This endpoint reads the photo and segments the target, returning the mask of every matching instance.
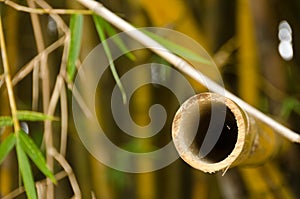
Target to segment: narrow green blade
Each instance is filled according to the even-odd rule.
[[[107,22],[102,18],[99,16],[95,16],[100,19],[96,19],[98,20],[102,20],[102,23],[107,33],[112,39],[125,55],[127,57],[131,60],[134,61],[136,60],[136,58],[130,51],[126,46],[122,40],[117,34],[117,32],[113,27],[112,25]]]
[[[76,69],[76,62],[78,58],[80,50],[81,44],[82,33],[83,21],[83,15],[77,14],[73,14],[75,15],[71,15],[70,24],[70,30],[71,36],[69,50],[67,68],[67,77],[69,82],[73,81]]]
[[[205,58],[186,48],[173,42],[158,35],[149,31],[143,31],[143,32],[156,41],[169,50],[174,53],[184,58],[199,62],[200,63],[206,64],[210,64],[212,62],[206,58]]]
[[[93,19],[98,33],[100,39],[103,45],[103,47],[109,62],[110,68],[112,72],[114,78],[122,94],[123,102],[125,104],[127,100],[126,98],[126,94],[115,67],[109,47],[106,41],[105,34],[103,27],[104,27],[103,20],[99,17],[95,15],[93,15]]]
[[[13,125],[13,121],[11,117],[9,116],[1,116],[0,119],[0,127],[11,126]]]
[[[20,142],[21,141],[17,140],[16,148],[17,154],[18,163],[21,174],[23,180],[27,198],[32,199],[37,199],[37,197],[34,180],[33,177],[29,161],[27,157],[20,144]]]
[[[16,141],[15,135],[12,133],[1,143],[0,148],[0,164],[2,163],[6,156],[7,156],[14,146]]]
[[[33,121],[38,121],[53,120],[57,121],[58,119],[58,118],[51,116],[38,112],[22,110],[23,111],[18,110],[20,111],[17,111],[17,116],[18,120]],[[12,126],[13,124],[13,120],[11,116],[0,116],[0,128],[3,127],[8,126]]]
[[[20,143],[22,147],[22,148],[30,158],[40,170],[44,175],[51,179],[53,183],[56,183],[56,180],[53,174],[49,169],[47,166],[47,165],[42,153],[41,152],[35,144],[33,140],[22,130],[21,129],[19,133]]]
[[[20,111],[21,110],[17,111],[17,117],[19,120],[32,121],[37,121],[54,120],[58,120],[58,119],[52,116],[47,115],[39,112],[29,111],[24,110]]]

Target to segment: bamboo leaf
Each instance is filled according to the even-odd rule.
[[[33,121],[37,121],[54,120],[58,120],[58,119],[52,116],[48,115],[38,112],[22,110],[23,111],[18,110],[20,111],[17,111],[17,118],[20,120]]]
[[[32,199],[37,199],[37,196],[34,181],[30,165],[28,158],[22,148],[20,144],[20,140],[18,138],[17,141],[16,147],[18,163],[21,174],[23,180],[27,198]]]
[[[287,98],[283,101],[283,105],[281,109],[281,117],[285,120],[287,120],[289,117],[292,111],[294,104],[294,100],[291,98]]]
[[[184,58],[199,62],[200,63],[206,64],[210,64],[211,62],[211,61],[203,57],[184,47],[173,42],[158,35],[149,31],[145,31],[145,29],[143,32],[156,41],[172,52]]]
[[[56,180],[53,174],[49,169],[47,166],[46,162],[41,152],[35,144],[33,140],[22,130],[21,129],[19,133],[20,143],[22,147],[22,148],[30,158],[40,170],[44,175],[51,179],[53,183],[56,183]]]
[[[1,143],[0,148],[0,164],[2,163],[6,156],[7,156],[14,146],[16,141],[15,135],[12,133]]]
[[[0,119],[0,127],[11,126],[13,125],[13,121],[11,117],[9,116],[1,116]]]
[[[300,115],[300,103],[297,99],[294,107],[294,111],[299,115]]]
[[[296,98],[292,97],[290,97],[286,98],[283,102],[283,104],[281,110],[281,117],[285,119],[286,120],[288,119],[293,111],[298,114],[300,115],[300,103]]]
[[[70,22],[70,28],[71,38],[70,42],[68,58],[67,69],[67,77],[69,82],[73,81],[75,72],[76,70],[76,62],[78,58],[80,50],[81,44],[82,33],[83,21],[83,15],[77,14],[73,14],[75,15],[71,15]]]
[[[126,94],[115,67],[109,47],[106,41],[105,34],[103,27],[103,21],[98,16],[94,15],[93,14],[93,18],[98,34],[100,39],[103,45],[103,47],[109,62],[110,68],[112,72],[114,78],[122,94],[123,102],[125,104],[127,100],[126,98]]]
[[[17,111],[17,116],[18,120],[35,121],[56,120],[54,121],[58,120],[58,118],[44,114],[39,112],[29,111]],[[13,120],[11,116],[0,116],[0,128],[3,127],[8,126],[12,126],[13,124]]]
[[[107,33],[112,39],[115,43],[125,55],[127,57],[131,60],[134,61],[137,59],[135,57],[126,46],[120,37],[117,36],[117,32],[113,27],[112,25],[107,22],[102,18],[100,16],[96,15],[97,20],[101,20],[105,30],[106,30]]]

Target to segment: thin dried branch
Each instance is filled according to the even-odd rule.
[[[46,56],[51,53],[58,48],[63,45],[66,39],[66,36],[63,36],[60,38],[42,51],[42,52],[37,55],[25,65],[21,68],[13,78],[12,82],[13,86],[14,86],[24,78],[33,70],[35,63],[40,61],[44,55],[45,56]]]
[[[5,81],[5,75],[3,74],[1,75],[0,76],[0,89]]]
[[[38,109],[39,93],[39,66],[37,62],[34,65],[33,69],[32,80],[32,110],[36,110],[35,111]]]
[[[96,199],[95,193],[92,191],[91,193],[91,197],[92,199]]]
[[[259,120],[263,122],[273,128],[277,133],[291,141],[294,142],[300,143],[300,135],[271,118],[244,101],[238,97],[231,93],[199,71],[194,68],[188,63],[186,61],[167,50],[167,49],[142,32],[138,30],[133,26],[106,8],[101,4],[93,0],[77,0],[77,1],[91,10],[121,30],[127,32],[129,36],[130,36],[166,60],[179,70],[187,75],[202,85],[206,86],[209,90],[219,94],[228,98],[235,102],[250,114]]]
[[[41,72],[43,77],[42,81],[43,93],[43,102],[44,112],[49,115],[53,115],[55,110],[57,106],[58,98],[61,92],[61,89],[63,85],[63,79],[61,76],[65,73],[66,63],[66,52],[67,52],[70,35],[68,27],[63,20],[58,14],[52,13],[50,16],[54,19],[57,25],[58,29],[63,31],[66,36],[64,42],[64,51],[62,57],[62,61],[60,67],[60,72],[58,76],[56,81],[54,90],[51,95],[50,90],[50,81],[49,76],[48,67],[41,68]],[[45,121],[44,138],[46,148],[48,149],[53,147],[52,129],[52,125],[51,121]],[[44,9],[48,9],[51,10],[52,8],[48,3],[43,0],[36,0],[36,3]],[[54,188],[51,183],[47,188],[47,198],[54,198]],[[50,168],[53,168],[53,164],[54,164],[52,156],[47,154],[47,162]],[[65,117],[64,118],[64,124],[63,128],[66,128]],[[61,133],[63,133],[65,138],[66,129],[62,129],[65,131]],[[43,59],[41,60],[45,61],[48,59]]]
[[[40,60],[40,67],[38,63],[35,64],[33,71],[33,76],[32,83],[33,87],[32,92],[33,99],[32,100],[32,106],[33,110],[36,110],[38,106],[39,92],[39,68],[44,68],[47,67],[47,56]],[[39,53],[41,53],[45,48],[43,36],[41,28],[41,25],[37,14],[31,13],[30,13],[33,29],[35,39],[38,52]],[[33,0],[27,0],[27,2],[30,8],[35,8],[35,4]]]
[[[13,8],[18,11],[25,12],[33,14],[58,14],[62,15],[77,14],[89,15],[93,14],[93,12],[89,10],[85,10],[67,9],[62,9],[44,8],[36,8],[28,7],[21,5],[9,0],[1,0],[0,2],[4,2],[7,5]]]
[[[67,92],[64,84],[62,84],[60,95],[61,113],[61,133],[60,150],[60,154],[65,157],[67,145],[67,139],[68,121],[68,109],[67,96]]]
[[[50,103],[49,105],[47,114],[49,115],[53,115],[61,92],[62,86],[63,88],[64,79],[66,68],[66,63],[68,48],[68,43],[69,43],[67,38],[69,38],[71,37],[67,36],[65,41],[64,50],[62,57],[62,63],[61,63],[59,75],[57,77],[54,89],[52,93],[51,100],[50,98]]]
[[[83,98],[82,97],[82,96],[75,86],[74,86],[71,88],[73,97],[77,100],[76,101],[81,109],[85,115],[85,117],[90,118],[94,117],[93,116],[93,115],[90,111],[90,110],[86,104]]]
[[[55,150],[57,149],[52,148],[48,150],[48,153],[55,158],[57,162],[61,165],[68,175],[69,180],[71,184],[74,194],[74,198],[79,199],[81,198],[81,192],[75,176],[71,167],[62,155]]]
[[[46,198],[46,195],[45,194],[47,189],[47,185],[39,182],[38,183],[37,181],[36,186],[37,195],[39,199]]]
[[[287,97],[285,93],[278,88],[265,78],[266,77],[261,76],[260,80],[262,83],[262,85],[260,89],[264,92],[274,100],[279,100],[281,101]]]
[[[12,191],[8,194],[2,197],[2,199],[11,199],[15,198],[25,192],[25,188],[22,186],[21,186],[16,189]],[[59,172],[54,175],[56,180],[59,181],[68,176],[67,172],[63,170]],[[36,182],[36,186],[45,185],[43,186],[47,185],[47,183],[45,179],[44,180],[38,181]]]
[[[17,109],[14,95],[13,91],[13,87],[11,78],[9,64],[8,64],[6,48],[3,30],[2,22],[2,18],[0,15],[0,42],[2,59],[5,76],[5,80],[6,86],[8,93],[9,100],[10,106],[11,111],[14,125],[14,129],[17,134],[20,130],[20,125],[17,116]]]
[[[42,55],[40,62],[40,74],[37,74],[41,77],[42,85],[42,101],[43,109],[44,113],[47,113],[48,108],[50,99],[50,83],[49,70],[47,62],[48,62],[48,57],[43,54]],[[43,51],[45,47],[40,23],[37,14],[31,13],[30,14],[32,22],[35,39],[38,52],[39,53]],[[46,140],[45,138],[45,144],[47,149],[52,147],[53,145],[52,130],[52,126],[51,121],[45,121],[44,124],[44,136],[48,135]],[[47,198],[49,199],[54,198],[54,188],[52,184],[50,184],[45,188],[46,190]],[[52,157],[47,155],[47,163],[51,171],[53,171],[54,162]],[[33,9],[35,8],[35,3],[31,0],[27,0],[29,7]]]
[[[235,38],[236,37],[232,37],[222,45],[218,51],[214,54],[213,59],[219,69],[221,69],[228,63],[229,59],[232,54],[239,46]],[[281,101],[285,98],[287,97],[285,93],[275,86],[265,78],[261,75],[260,75],[259,79],[261,83],[262,84],[258,84],[260,90],[261,90],[266,94],[272,98],[270,99]]]
[[[68,35],[69,29],[65,22],[64,21],[61,17],[61,16],[56,13],[50,13],[50,16],[53,18],[57,25],[58,29],[63,31],[66,35]],[[44,9],[48,9],[51,10],[52,8],[46,1],[42,0],[35,0],[36,3]]]
[[[19,187],[8,194],[1,199],[11,199],[15,198],[25,192],[25,188],[21,186]]]
[[[227,64],[229,59],[233,52],[234,51],[238,48],[238,45],[236,40],[233,36],[233,38],[231,38],[222,45],[218,51],[214,54],[213,59],[216,64],[220,70],[224,65]]]

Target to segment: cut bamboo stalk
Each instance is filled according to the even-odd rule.
[[[233,101],[219,94],[206,92],[193,96],[181,105],[174,118],[172,128],[172,135],[175,146],[181,158],[191,166],[204,172],[213,173],[221,170],[226,171],[228,168],[240,165],[255,165],[260,164],[268,160],[277,153],[282,140],[273,130],[269,129],[261,123],[255,120],[252,116],[247,113]]]
[[[209,78],[199,71],[194,68],[184,60],[176,55],[170,52],[165,48],[161,45],[130,24],[119,17],[106,8],[101,4],[93,0],[77,0],[77,1],[91,10],[92,10],[98,15],[102,17],[113,25],[123,31],[126,31],[126,33],[137,41],[144,45],[173,65],[179,70],[198,82],[202,85],[208,87],[209,90],[227,97],[235,102],[240,106],[241,106],[249,113],[258,120],[273,128],[279,134],[283,136],[293,142],[300,143],[300,135],[271,118],[250,105],[238,97],[226,90],[221,86]]]

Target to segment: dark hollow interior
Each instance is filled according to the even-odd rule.
[[[231,153],[234,148],[237,141],[238,131],[236,120],[233,114],[229,108],[224,105],[218,105],[214,107],[214,113],[217,113],[217,116],[211,121],[211,115],[212,117],[211,107],[200,111],[200,119],[198,127],[197,133],[193,141],[191,146],[193,153],[204,159],[209,162],[214,163],[224,160]],[[212,136],[214,140],[210,140],[209,142],[214,144],[209,144],[214,147],[210,147],[205,150],[205,145],[204,140],[207,133],[212,133],[216,136]],[[203,153],[203,148],[201,152],[200,150],[201,146],[204,146],[205,155]],[[217,133],[217,129],[222,130],[221,134]],[[226,110],[226,114],[220,114]],[[219,128],[215,127],[219,124]],[[210,123],[211,122],[211,127],[209,127]],[[223,119],[225,115],[225,120]],[[220,127],[223,126],[223,128]]]

